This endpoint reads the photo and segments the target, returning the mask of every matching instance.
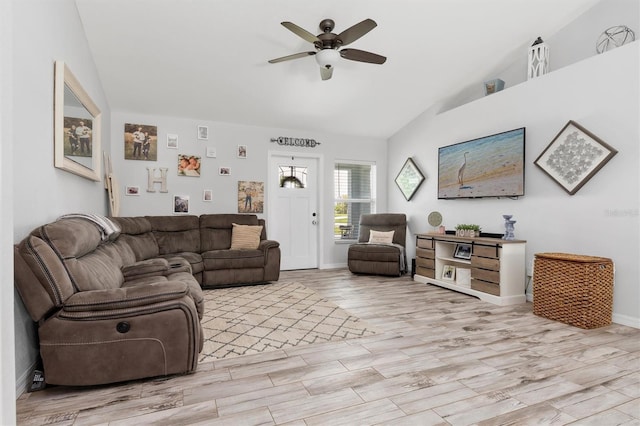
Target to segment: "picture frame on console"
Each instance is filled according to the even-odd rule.
[[[589,131],[571,119],[562,129],[534,162],[537,166],[565,190],[569,195],[573,195],[593,177],[611,158],[617,154],[617,150]]]
[[[443,268],[442,273],[442,277],[441,277],[443,281],[455,281],[455,277],[456,269],[454,266],[450,265],[444,265]]]
[[[471,244],[459,243],[460,244],[456,244],[456,245],[453,257],[456,258],[460,259],[469,260],[471,259],[472,250],[472,246]]]

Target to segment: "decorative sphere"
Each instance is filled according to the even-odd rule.
[[[596,43],[596,51],[600,54],[631,42],[635,41],[635,34],[631,29],[623,25],[618,26],[614,26],[607,29],[601,34]]]

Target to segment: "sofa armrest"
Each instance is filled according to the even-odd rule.
[[[259,250],[266,251],[271,248],[278,247],[280,246],[279,242],[272,240],[261,240],[259,245],[258,248]]]
[[[129,280],[143,277],[152,276],[165,275],[170,268],[169,262],[163,258],[153,258],[148,260],[139,261],[127,266],[122,267],[122,272],[125,280]]]
[[[63,306],[63,311],[70,312],[89,312],[124,309],[128,310],[139,307],[152,305],[157,303],[180,299],[189,295],[189,287],[187,283],[178,281],[164,281],[160,282],[130,287],[125,287],[113,289],[84,291],[76,293],[67,299]]]

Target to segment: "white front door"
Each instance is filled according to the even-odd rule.
[[[268,187],[268,238],[279,242],[281,251],[281,270],[309,269],[318,267],[318,232],[319,228],[318,205],[318,179],[319,162],[318,158],[273,153],[270,157]]]

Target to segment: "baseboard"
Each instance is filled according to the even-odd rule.
[[[627,315],[615,314],[615,312],[612,316],[612,321],[617,324],[623,325],[635,328],[640,329],[640,318],[628,316]]]
[[[27,370],[22,373],[16,380],[16,399],[24,393],[28,391],[31,380],[31,376],[33,372],[36,368],[38,364],[38,360],[35,360],[31,366],[27,368]]]
[[[347,263],[339,263],[337,264],[324,264],[319,267],[319,269],[332,269],[347,268]]]

